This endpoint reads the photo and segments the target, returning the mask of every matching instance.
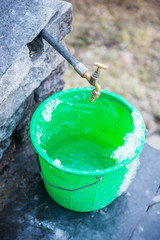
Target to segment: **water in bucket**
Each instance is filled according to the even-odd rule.
[[[73,134],[60,139],[54,143],[53,144],[47,151],[48,156],[52,158],[54,160],[52,164],[59,166],[59,167],[63,166],[67,168],[76,169],[83,171],[105,169],[114,165],[115,164],[115,160],[114,159],[109,156],[111,156],[114,149],[110,142],[105,139],[99,138],[101,137],[85,134]]]

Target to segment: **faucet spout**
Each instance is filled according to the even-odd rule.
[[[101,87],[99,83],[97,81],[95,84],[95,88],[91,93],[92,97],[91,95],[90,101],[92,102],[97,98],[99,97],[101,93],[100,94]]]
[[[95,86],[95,88],[91,93],[92,97],[91,95],[90,101],[92,102],[97,98],[99,97],[101,93],[100,94],[101,86],[98,80],[99,79],[100,71],[101,68],[105,69],[109,68],[108,67],[102,64],[95,62],[95,64],[97,67],[96,71],[91,75],[89,72],[90,71],[85,72],[83,76],[83,77],[87,79],[91,85]]]
[[[101,95],[100,94],[101,87],[98,80],[98,75],[96,74],[98,74],[95,70],[95,73],[91,75],[89,71],[88,71],[84,73],[83,77],[86,78],[89,83],[95,87],[95,88],[91,93],[92,97],[91,95],[90,101],[92,102]]]
[[[101,95],[100,94],[101,87],[98,80],[98,76],[96,70],[95,72],[92,76],[88,70],[83,76],[83,77],[87,79],[90,84],[96,88],[91,92],[92,97],[91,95],[90,101],[92,102]]]

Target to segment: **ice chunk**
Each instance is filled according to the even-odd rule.
[[[160,202],[160,195],[157,195],[153,197],[152,201],[153,203],[157,203]]]
[[[61,167],[61,161],[59,159],[55,159],[53,163],[54,163],[55,166],[60,167]]]
[[[55,240],[66,240],[67,238],[66,232],[58,228],[56,228],[55,233]]]

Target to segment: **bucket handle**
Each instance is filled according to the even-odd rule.
[[[38,154],[36,154],[38,167],[40,171],[40,175],[43,181],[49,185],[55,188],[67,191],[71,191],[71,192],[75,191],[80,190],[93,185],[96,184],[102,180],[102,176],[95,182],[79,188],[75,189],[67,189],[53,185],[44,179],[42,174],[40,165],[38,157]]]
[[[67,189],[53,185],[44,179],[42,175],[42,172],[40,172],[41,177],[44,182],[53,187],[56,188],[67,191],[71,191],[71,192],[75,191],[80,190],[93,185],[96,184],[102,180],[102,176],[95,182],[82,187],[75,189]]]

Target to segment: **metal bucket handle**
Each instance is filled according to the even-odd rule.
[[[40,172],[41,177],[44,182],[53,187],[56,188],[67,191],[72,191],[70,192],[80,190],[93,185],[96,184],[102,180],[102,176],[101,175],[100,179],[95,182],[82,187],[75,189],[67,189],[53,185],[44,179],[42,175],[42,172]]]
[[[49,185],[55,188],[67,191],[72,191],[70,192],[80,190],[93,185],[96,184],[102,180],[102,176],[95,182],[82,187],[75,189],[67,189],[53,185],[44,179],[42,174],[40,165],[38,157],[38,153],[37,156],[37,161],[40,172],[40,175],[43,181]]]

